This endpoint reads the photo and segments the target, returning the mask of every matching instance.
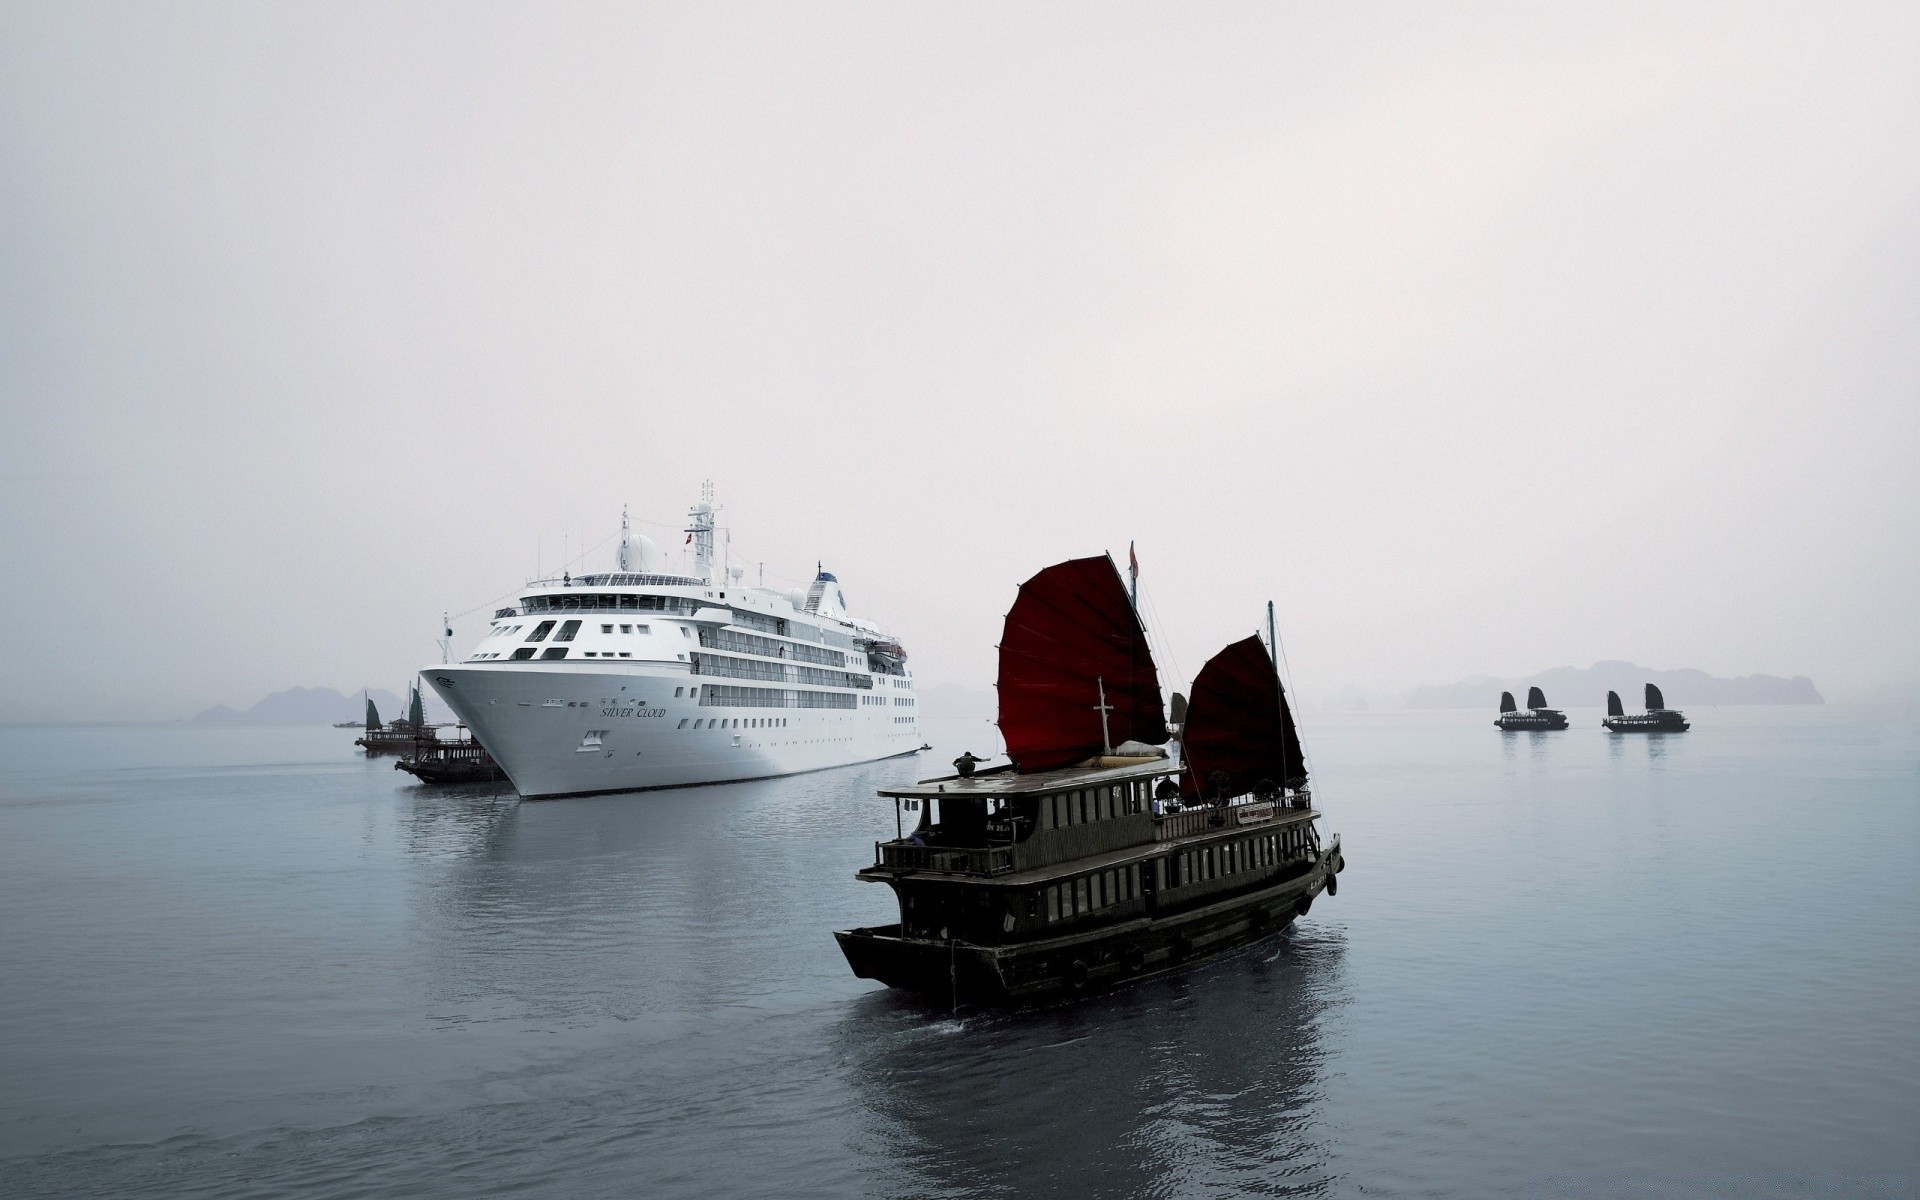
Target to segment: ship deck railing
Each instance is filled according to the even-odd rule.
[[[1297,793],[1291,797],[1268,799],[1241,798],[1222,806],[1194,806],[1175,812],[1157,814],[1154,819],[1154,841],[1163,842],[1198,836],[1213,830],[1236,828],[1269,823],[1288,811],[1305,811],[1304,794]]]
[[[1014,866],[1012,846],[980,847],[962,847],[894,841],[875,843],[875,866],[897,870],[923,870],[989,876],[1010,873]]]

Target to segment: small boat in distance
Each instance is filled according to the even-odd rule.
[[[1607,695],[1608,715],[1602,723],[1605,728],[1616,733],[1636,732],[1644,733],[1682,732],[1691,728],[1682,711],[1666,708],[1661,691],[1656,685],[1649,683],[1645,685],[1646,713],[1627,715],[1618,694],[1610,690]]]
[[[835,932],[854,974],[951,1003],[1024,1004],[1065,997],[1186,966],[1275,934],[1306,913],[1318,893],[1334,894],[1344,862],[1337,834],[1322,843],[1307,783],[1307,769],[1269,643],[1253,635],[1216,653],[1195,679],[1176,758],[1162,748],[1171,741],[1156,670],[1143,628],[1112,561],[1104,556],[1058,563],[1025,582],[1009,612],[1000,645],[999,720],[1010,763],[978,771],[971,753],[955,760],[956,774],[880,791],[896,803],[897,838],[875,844],[874,862],[856,877],[890,886],[899,905],[899,922]]]
[[[1529,689],[1527,712],[1518,711],[1511,692],[1501,692],[1500,714],[1495,723],[1503,731],[1524,731],[1565,730],[1570,724],[1562,711],[1548,708],[1542,690],[1536,686]]]

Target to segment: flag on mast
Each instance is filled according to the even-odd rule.
[[[1130,602],[1137,610],[1137,585],[1139,569],[1134,547],[1134,542],[1130,539],[1129,550]]]

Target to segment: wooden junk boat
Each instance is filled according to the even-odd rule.
[[[1026,581],[1007,617],[1000,647],[999,719],[1011,763],[976,773],[971,754],[956,760],[957,774],[879,792],[895,801],[898,838],[876,844],[874,862],[856,877],[891,886],[899,903],[900,923],[835,932],[855,974],[954,1003],[1026,1003],[1067,996],[1180,967],[1267,937],[1306,913],[1320,892],[1334,893],[1344,863],[1337,835],[1323,844],[1315,823],[1303,754],[1269,646],[1252,636],[1215,654],[1196,678],[1175,757],[1162,748],[1171,740],[1146,635],[1111,560],[1103,556],[1060,563]]]
[[[1548,708],[1542,689],[1536,686],[1529,688],[1527,711],[1518,711],[1511,692],[1501,692],[1500,713],[1495,722],[1496,726],[1507,731],[1566,730],[1570,725],[1563,711]]]
[[[428,784],[462,784],[506,781],[508,777],[486,750],[462,725],[458,739],[449,740],[433,736],[419,740],[406,755],[394,764],[396,770],[401,770]]]
[[[1682,711],[1666,708],[1660,688],[1648,682],[1645,686],[1646,712],[1639,714],[1626,714],[1620,698],[1616,692],[1609,691],[1607,697],[1608,715],[1602,722],[1603,726],[1613,732],[1621,733],[1634,732],[1648,733],[1685,732],[1691,727]]]
[[[354,744],[364,749],[368,757],[409,754],[419,743],[437,738],[434,726],[427,724],[424,718],[422,699],[416,681],[410,691],[408,715],[382,726],[377,708],[369,695],[366,699],[365,727],[363,734]]]

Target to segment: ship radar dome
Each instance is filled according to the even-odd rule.
[[[629,534],[623,539],[618,556],[619,569],[628,572],[653,573],[658,571],[661,560],[661,554],[655,542],[644,534]]]

